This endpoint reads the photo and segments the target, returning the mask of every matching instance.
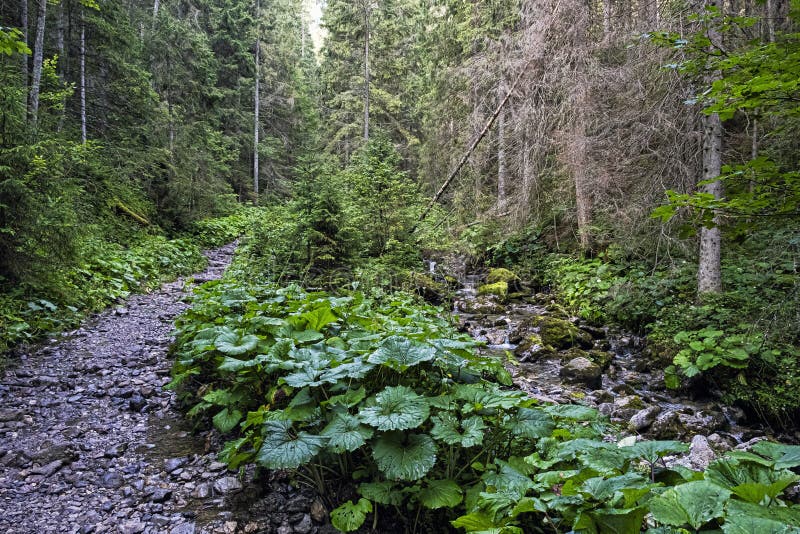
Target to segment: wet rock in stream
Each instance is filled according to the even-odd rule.
[[[170,378],[171,359],[167,354],[175,317],[188,307],[186,282],[178,279],[149,294],[131,296],[122,306],[100,313],[76,330],[39,347],[17,355],[0,384],[0,532],[12,534],[83,533],[158,533],[181,534],[223,532],[276,532],[284,523],[295,532],[316,532],[319,522],[308,523],[304,515],[311,513],[314,496],[305,496],[304,509],[297,512],[275,511],[277,523],[246,512],[254,498],[234,503],[234,499],[260,486],[252,483],[253,469],[241,479],[217,461],[216,454],[221,442],[212,433],[193,435],[183,416],[173,407],[174,393],[164,389]],[[209,266],[195,281],[218,279],[229,263],[235,245],[209,252]],[[295,488],[283,483],[278,489],[285,500],[302,495]]]

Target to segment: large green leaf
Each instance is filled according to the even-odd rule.
[[[404,496],[395,485],[392,481],[382,481],[380,482],[367,482],[363,483],[358,486],[358,492],[364,497],[375,503],[389,505],[398,506],[402,504]]]
[[[800,467],[800,446],[794,445],[786,445],[765,441],[761,441],[754,446],[753,450],[758,453],[771,458],[776,461],[775,467],[779,469]]]
[[[723,516],[725,502],[730,498],[730,491],[707,481],[694,481],[671,488],[650,501],[650,510],[655,520],[668,525],[677,526],[689,525],[696,530],[709,521]]]
[[[343,532],[349,532],[354,531],[361,527],[366,519],[366,515],[371,512],[373,508],[371,502],[364,498],[362,498],[356,503],[349,501],[332,510],[331,515],[331,522],[335,528]]]
[[[257,462],[268,468],[273,469],[287,468],[292,469],[309,462],[318,454],[325,444],[326,438],[305,432],[293,433],[292,421],[267,421],[263,427],[264,441],[256,457]]]
[[[232,430],[242,419],[243,415],[240,411],[226,407],[215,415],[213,418],[213,424],[221,433],[226,433]]]
[[[627,474],[605,479],[602,477],[595,477],[585,480],[579,489],[579,492],[586,495],[599,502],[604,502],[609,501],[614,497],[615,493],[620,492],[624,489],[640,489],[648,486],[648,481],[640,475],[635,473],[625,473]]]
[[[342,412],[335,415],[332,421],[324,428],[320,434],[324,437],[328,438],[327,448],[336,453],[351,452],[359,448],[365,444],[366,440],[371,438],[373,434],[373,429],[362,424],[358,418],[346,412]]]
[[[325,304],[301,315],[301,318],[305,319],[309,328],[319,331],[329,324],[338,320],[337,316],[331,309],[329,304],[325,302]]]
[[[384,365],[389,367],[397,371],[402,372],[425,361],[430,361],[434,359],[436,355],[436,349],[430,345],[422,343],[400,336],[392,336],[383,341],[377,350],[370,355],[368,359],[369,363]]]
[[[450,445],[459,445],[466,448],[482,444],[486,427],[482,418],[478,416],[472,416],[460,421],[450,412],[442,412],[432,418],[433,424],[431,431],[431,435],[436,439],[444,442]]]
[[[617,509],[605,508],[597,509],[588,513],[597,529],[597,531],[606,534],[640,534],[644,518],[647,512],[646,507],[638,507],[630,509]],[[576,527],[575,531],[580,531]]]
[[[800,533],[800,510],[797,506],[789,508],[775,505],[767,507],[739,501],[730,500],[725,508],[727,512],[723,526],[723,531],[727,534],[750,534],[754,533],[763,534],[780,534],[789,533],[796,534]]]
[[[254,350],[258,344],[259,340],[257,336],[250,334],[242,336],[232,331],[221,333],[215,340],[214,345],[217,350],[225,354],[234,356],[244,354]]]
[[[639,441],[626,449],[635,457],[640,458],[652,463],[656,463],[662,457],[672,454],[686,452],[690,449],[687,444],[676,441]]]
[[[435,509],[446,507],[451,508],[456,506],[461,503],[463,497],[461,488],[456,481],[448,479],[444,480],[437,480],[429,481],[425,487],[419,492],[418,497],[421,504],[426,508]]]
[[[514,435],[528,439],[537,439],[550,436],[555,427],[555,423],[552,416],[540,409],[524,408],[520,408],[514,416],[506,423],[506,427],[510,429]]]
[[[436,445],[432,438],[424,434],[406,434],[393,430],[382,435],[373,444],[373,456],[379,468],[388,479],[413,481],[422,478],[434,465],[436,461]]]
[[[388,387],[374,397],[375,406],[365,407],[360,410],[359,416],[363,422],[382,430],[405,430],[419,427],[429,416],[429,406],[425,398],[418,395],[410,388],[404,386]]]

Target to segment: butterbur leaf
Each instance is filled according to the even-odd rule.
[[[422,478],[434,465],[436,461],[436,445],[432,438],[423,434],[406,434],[393,430],[382,435],[373,444],[373,456],[379,468],[388,479],[413,481]]]
[[[410,388],[403,386],[388,387],[376,395],[374,406],[362,408],[359,412],[359,416],[363,422],[382,430],[404,430],[419,427],[429,416],[429,407],[425,398],[418,395]]]
[[[520,408],[515,416],[508,422],[507,427],[517,436],[529,439],[536,439],[550,436],[555,427],[555,423],[552,416],[540,409]]]
[[[579,421],[596,421],[600,418],[600,414],[596,409],[585,406],[574,404],[564,404],[560,405],[553,405],[544,407],[543,409],[552,416]]]
[[[270,469],[293,469],[311,461],[320,451],[325,444],[326,438],[305,432],[293,434],[291,421],[277,421],[267,421],[261,429],[264,436],[264,441],[256,457],[257,462]]]
[[[794,445],[786,445],[765,441],[761,441],[752,448],[757,453],[775,460],[777,469],[792,468],[800,466],[800,446]]]
[[[371,438],[373,434],[373,430],[365,425],[361,424],[360,420],[352,415],[344,412],[336,415],[332,421],[322,430],[321,435],[328,438],[327,448],[336,453],[352,452],[364,445],[367,439]]]
[[[409,368],[424,362],[433,360],[436,355],[436,349],[430,345],[414,341],[404,337],[398,336],[392,336],[383,341],[377,350],[370,355],[368,359],[369,363],[385,365],[397,371],[402,372]]]
[[[358,486],[358,492],[364,497],[371,501],[379,504],[399,506],[403,501],[403,495],[395,486],[393,482],[389,481],[383,481],[379,482],[371,482],[363,483]]]
[[[226,433],[232,430],[242,419],[243,415],[240,411],[226,407],[213,417],[213,425],[222,433]]]
[[[366,519],[367,514],[373,511],[372,502],[362,497],[356,504],[350,501],[343,504],[331,511],[331,522],[335,528],[343,532],[350,532],[359,529],[363,524]]]
[[[319,331],[329,324],[338,320],[338,318],[332,311],[329,304],[325,304],[301,315],[301,318],[305,319],[309,328]]]
[[[771,506],[767,507],[739,501],[731,500],[726,506],[725,522],[722,527],[725,534],[750,534],[754,533],[779,534],[787,533],[798,534],[800,530],[800,507],[791,507]]]
[[[419,492],[418,497],[421,504],[426,508],[435,509],[446,507],[451,508],[456,506],[461,503],[463,497],[461,487],[453,480],[448,479],[446,480],[435,480],[431,481]]]
[[[486,428],[482,418],[478,416],[474,416],[467,418],[460,422],[451,412],[444,412],[432,418],[433,424],[431,435],[437,440],[442,441],[450,445],[458,444],[466,448],[481,444],[483,442],[484,432]]]
[[[649,502],[651,512],[655,520],[668,525],[677,526],[689,525],[696,530],[709,521],[723,516],[725,503],[730,497],[730,491],[707,481],[694,481],[670,488]]]
[[[642,524],[647,511],[646,507],[638,507],[631,509],[599,509],[589,513],[597,527],[599,532],[611,534],[638,534],[641,530]]]
[[[250,334],[242,336],[232,331],[220,334],[216,339],[214,343],[215,348],[224,354],[234,356],[244,354],[255,349],[259,341],[257,336]]]
[[[687,452],[689,449],[688,445],[677,441],[640,441],[628,448],[631,454],[636,457],[641,458],[651,463],[654,463],[664,456],[678,453]]]

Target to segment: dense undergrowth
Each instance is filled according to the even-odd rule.
[[[502,363],[476,354],[474,341],[455,331],[443,309],[423,304],[408,295],[342,290],[335,294],[307,291],[298,286],[253,283],[247,254],[241,254],[224,280],[205,284],[197,291],[192,308],[178,320],[173,386],[198,425],[213,425],[229,438],[221,457],[234,469],[251,463],[263,468],[290,470],[296,483],[314,486],[335,508],[330,515],[334,526],[345,532],[371,527],[407,531],[447,532],[457,529],[485,533],[560,532],[673,533],[694,531],[753,532],[797,532],[800,528],[800,509],[786,498],[783,491],[800,479],[792,470],[800,466],[800,448],[761,442],[752,452],[730,452],[701,473],[676,465],[668,468],[662,458],[685,452],[689,447],[676,441],[651,442],[619,437],[595,410],[581,405],[543,405],[512,388]]]
[[[16,284],[5,283],[0,288],[0,354],[20,343],[33,341],[47,334],[75,326],[88,313],[98,310],[119,299],[123,299],[133,292],[147,291],[156,287],[165,280],[198,271],[204,265],[205,259],[201,253],[202,249],[221,245],[232,241],[239,236],[253,215],[244,212],[226,217],[199,221],[181,238],[170,239],[161,235],[141,234],[130,239],[131,246],[91,238],[83,242],[80,254],[83,259],[62,269],[50,272],[47,276]]]

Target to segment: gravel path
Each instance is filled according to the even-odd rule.
[[[123,305],[103,312],[82,327],[15,361],[0,382],[0,533],[154,533],[187,534],[198,532],[273,532],[302,534],[325,531],[311,516],[324,521],[324,509],[309,496],[280,481],[273,481],[266,497],[239,477],[214,460],[218,440],[211,434],[191,435],[182,417],[172,406],[173,394],[162,387],[169,382],[170,359],[167,354],[173,319],[188,307],[186,281],[177,280],[152,293],[133,296]],[[221,277],[235,250],[233,244],[208,252],[209,267],[194,278],[204,281]]]

